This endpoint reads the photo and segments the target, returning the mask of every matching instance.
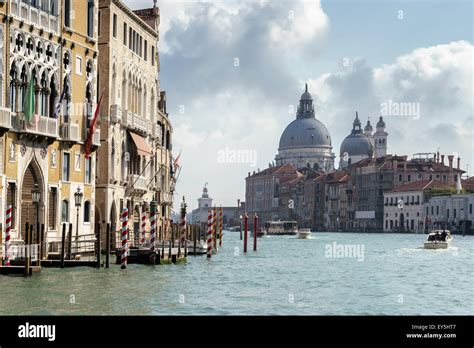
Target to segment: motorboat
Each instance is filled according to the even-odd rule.
[[[308,228],[301,228],[298,230],[297,237],[299,239],[308,239],[311,235],[311,230]]]
[[[206,254],[207,252],[207,242],[206,242],[202,240],[198,240],[196,244],[196,254],[201,255]],[[194,241],[188,241],[187,245],[188,253],[189,254],[193,255],[194,253]]]
[[[265,230],[263,229],[258,229],[257,232],[257,238],[259,238],[265,236],[267,234]],[[252,238],[254,233],[253,231],[253,229],[250,234],[251,236]]]
[[[267,235],[296,235],[298,232],[298,225],[296,221],[269,221],[265,223],[265,226],[264,231],[265,229]]]
[[[424,243],[424,248],[427,249],[447,249],[453,238],[449,230],[434,230],[429,233],[425,242]]]

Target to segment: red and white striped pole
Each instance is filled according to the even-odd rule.
[[[217,209],[218,208],[214,207],[213,212],[213,253],[216,254],[218,250],[217,243],[217,232],[218,234],[217,227]]]
[[[6,225],[5,246],[5,266],[10,266],[9,250],[10,244],[10,236],[12,217],[12,206],[8,204],[6,211],[6,221],[5,225]]]
[[[211,258],[213,246],[212,248],[212,217],[211,210],[208,210],[208,222],[207,241],[207,258]]]
[[[145,236],[146,230],[146,213],[145,210],[142,214],[141,219],[141,244],[144,245],[146,240]]]
[[[222,244],[223,228],[223,211],[222,207],[220,207],[219,218],[219,245],[221,248]]]
[[[150,204],[150,251],[153,252],[155,251],[156,230],[156,211],[157,207],[155,201],[152,201]]]
[[[124,207],[122,215],[122,222],[121,239],[122,243],[121,256],[121,269],[125,269],[127,266],[128,241],[128,209]]]

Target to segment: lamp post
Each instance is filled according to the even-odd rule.
[[[81,191],[80,187],[78,187],[76,193],[74,193],[74,195],[76,210],[77,214],[76,215],[76,252],[78,252],[78,239],[79,233],[78,235],[79,227],[79,210],[82,204],[83,194]]]
[[[37,235],[39,238],[39,202],[41,198],[41,194],[40,189],[38,184],[35,184],[34,187],[31,192],[32,196],[32,200],[35,206],[36,214],[36,225]],[[39,239],[37,242],[39,243]]]

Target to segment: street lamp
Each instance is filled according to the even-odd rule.
[[[78,241],[79,221],[79,210],[82,204],[83,194],[81,191],[80,187],[78,187],[76,193],[74,193],[75,204],[77,212],[76,219],[76,252],[78,252]]]

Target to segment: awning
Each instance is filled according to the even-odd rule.
[[[137,134],[132,132],[129,132],[137,148],[137,151],[138,155],[147,156],[152,155],[152,152],[149,146],[146,142],[144,138]]]

